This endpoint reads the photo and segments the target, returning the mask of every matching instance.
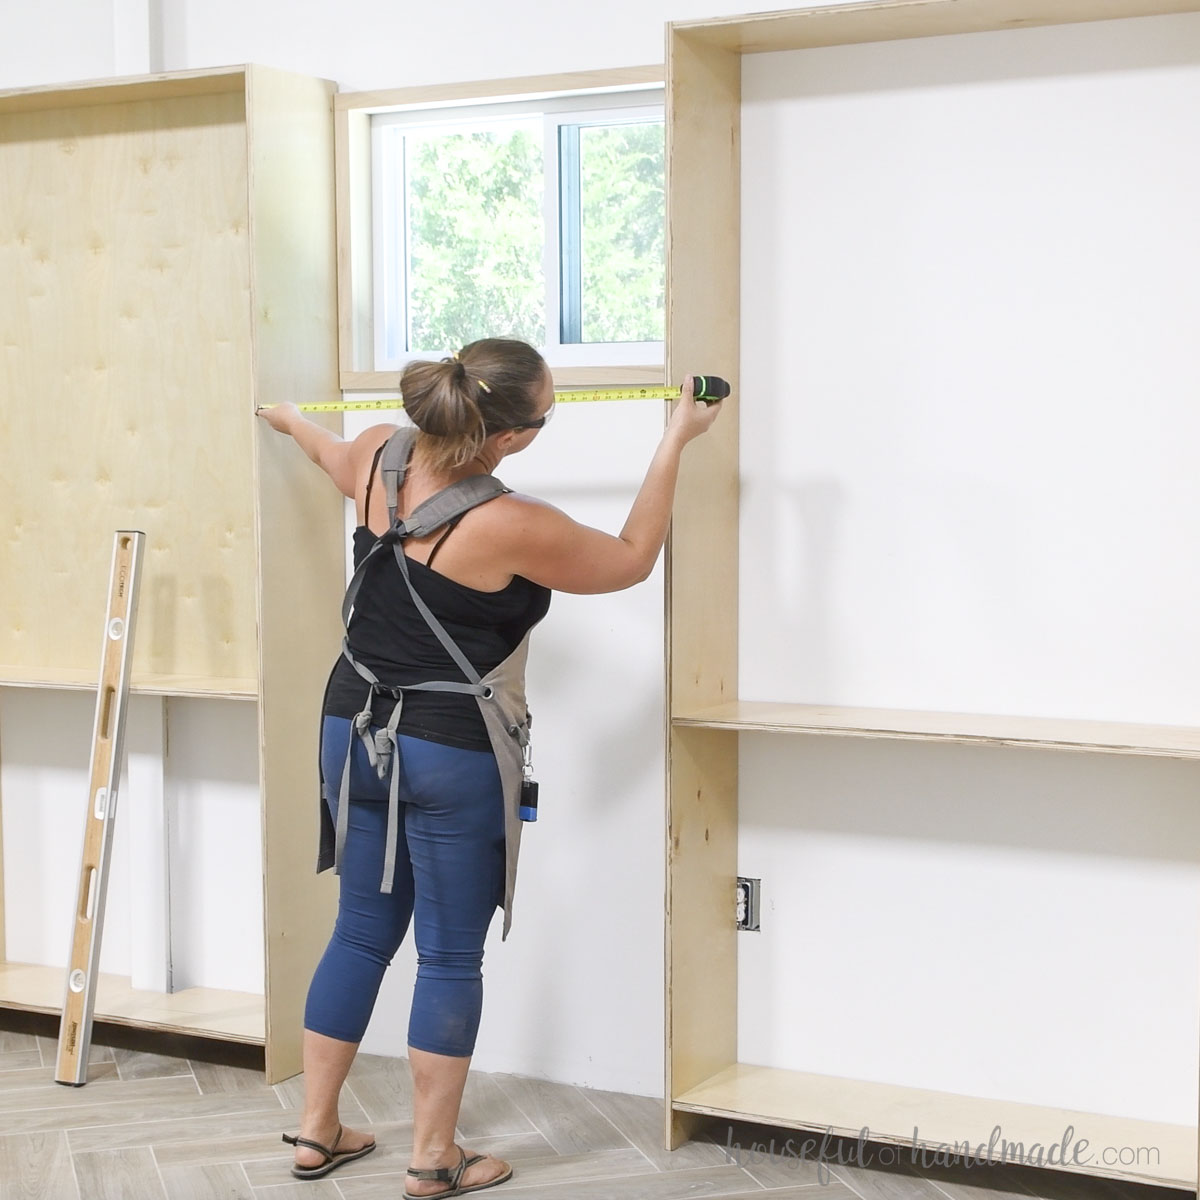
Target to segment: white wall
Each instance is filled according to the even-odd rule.
[[[743,1014],[762,1029],[742,1028],[746,1057],[912,1081],[923,1070],[931,1087],[956,1079],[953,1046],[987,1047],[992,1030],[971,1012],[1013,1013],[991,994],[1014,1000],[1037,1052],[1054,1058],[1043,1074],[971,1056],[963,1072],[987,1094],[1026,1089],[1081,1102],[1059,1034],[1080,990],[1110,988],[1147,971],[1141,999],[1127,985],[1100,999],[1088,1035],[1142,1021],[1146,1039],[1110,1066],[1106,1105],[1125,1084],[1143,1115],[1193,1120],[1196,1065],[1179,1047],[1195,1044],[1195,826],[1187,802],[1188,768],[1048,755],[846,743],[823,744],[804,761],[748,746],[742,871],[763,876],[767,899],[763,935],[743,935]],[[536,637],[529,679],[544,809],[526,834],[513,933],[489,944],[478,1067],[661,1096],[663,821],[661,737],[661,576],[613,598],[558,598]],[[331,78],[346,90],[661,62],[664,21],[788,6],[758,0],[551,6],[536,2],[416,4],[153,0],[140,11],[126,0],[19,6],[5,0],[0,88],[154,69],[186,69],[252,60]],[[608,529],[618,528],[657,433],[653,405],[562,409],[536,449],[504,466],[505,479]],[[90,725],[77,699],[51,703],[8,693],[1,714],[6,856],[45,856],[48,834],[24,803],[75,811]],[[1040,925],[1024,906],[1036,902],[1051,938],[1057,921],[1074,921],[1077,894],[1089,903],[1117,893],[1128,900],[1101,963],[1082,961],[1105,940],[1093,929],[1065,967],[1043,949],[1028,960],[1023,944]],[[400,952],[365,1043],[376,1052],[403,1053],[412,963]],[[803,533],[803,522],[779,528],[790,539],[786,601],[804,603],[803,554],[840,553],[836,525]],[[219,775],[204,766],[202,720],[172,733],[171,755],[189,766],[189,786],[203,792]],[[901,914],[882,942],[825,948],[823,928],[849,936],[879,923],[879,912]],[[74,743],[24,742],[26,729],[73,709]],[[50,911],[35,878],[16,904],[11,864],[6,872],[10,947],[16,913]],[[1065,811],[1092,833],[1073,843],[1069,827],[1043,842],[1033,824],[1045,812]],[[850,1048],[839,1055],[803,1036],[828,1022]],[[935,803],[966,831],[957,842],[921,813]],[[1174,845],[1128,824],[1130,809],[1156,828],[1180,831]],[[954,925],[939,923],[947,890],[965,904]],[[940,932],[963,950],[948,967],[936,957]],[[1111,1046],[1105,1043],[1082,1078],[1098,1084]],[[315,799],[297,796],[297,820],[312,819]],[[858,1044],[854,1016],[880,1027]],[[949,1005],[945,994],[966,988],[979,998]],[[787,395],[797,418],[808,412],[794,387]],[[47,918],[45,941],[58,954],[56,923]],[[1046,972],[1022,990],[1028,961]],[[885,1000],[899,989],[903,1008],[888,1014]],[[1017,826],[1006,839],[997,810]],[[872,303],[870,287],[846,303]],[[27,832],[9,832],[10,809]],[[872,175],[861,172],[870,210]],[[1144,932],[1126,932],[1130,912]],[[1063,896],[1064,878],[1080,890]]]
[[[530,0],[493,3],[488,0],[451,0],[439,5],[381,0],[349,0],[339,5],[313,0],[284,5],[272,0],[193,2],[174,0],[164,21],[168,68],[251,61],[287,67],[336,80],[344,91],[657,63],[664,62],[665,22],[785,7],[756,0],[709,0],[705,4],[692,0],[615,0],[608,4],[554,3]]]
[[[142,978],[173,969],[175,989],[202,986],[263,993],[261,850],[255,705],[244,701],[172,700],[166,703],[155,697],[132,696],[129,702],[126,743],[128,765],[139,773],[123,772],[115,821],[100,963],[101,972]],[[0,688],[0,746],[6,949],[8,961],[60,966],[68,961],[82,850],[94,708],[92,693]],[[144,911],[156,869],[170,876],[170,910],[157,923]],[[164,923],[173,926],[169,958]],[[170,748],[163,758],[163,725]],[[96,620],[98,646],[103,613]]]
[[[62,0],[42,5],[24,4],[17,0],[2,0],[0,15],[4,36],[0,38],[0,88],[28,87],[114,74],[114,5],[106,0]]]

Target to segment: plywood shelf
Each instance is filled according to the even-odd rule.
[[[262,995],[208,988],[192,988],[166,994],[132,988],[128,978],[104,974],[99,977],[94,1019],[158,1031],[180,1033],[254,1045],[265,1045],[265,1000]],[[33,964],[5,963],[0,964],[0,1008],[51,1014],[61,1013],[65,991],[66,969]]]
[[[998,1138],[1022,1144],[1027,1154],[1035,1144],[1045,1149],[1061,1145],[1068,1126],[1074,1129],[1074,1141],[1087,1140],[1088,1146],[1079,1150],[1083,1163],[1076,1168],[1069,1164],[1074,1146],[1067,1146],[1068,1165],[1055,1168],[1166,1186],[1192,1187],[1196,1132],[1194,1128],[837,1077],[737,1063],[721,1071],[675,1098],[671,1107],[677,1111],[763,1123],[857,1139],[865,1126],[864,1140],[913,1148],[914,1128],[931,1159],[937,1147],[968,1143],[973,1152],[989,1146],[995,1128],[1000,1127],[993,1159],[1003,1153]],[[1154,1146],[1160,1150],[1160,1161],[1128,1168],[1110,1168],[1086,1161],[1105,1147]]]
[[[134,675],[130,690],[134,695],[153,695],[167,697],[199,697],[256,700],[258,696],[258,684],[254,678],[224,678],[170,675]],[[68,669],[35,669],[23,667],[0,666],[0,687],[96,691],[97,674]]]
[[[675,727],[695,727],[754,732],[792,733],[948,742],[996,744],[1037,748],[1200,759],[1200,727],[1164,726],[1034,717],[970,714],[746,701],[736,701],[682,713],[672,718]]]

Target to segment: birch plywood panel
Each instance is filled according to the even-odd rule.
[[[255,555],[247,410],[250,402],[249,273],[243,97],[229,93],[0,115],[0,394],[0,506],[10,519],[0,548],[0,669],[95,670],[112,535],[116,528],[143,529],[148,542],[134,680],[156,675],[251,678],[256,674],[254,606]]]
[[[268,1077],[273,1082],[299,1071],[304,995],[332,925],[336,904],[332,873],[315,878],[318,787],[314,760],[323,686],[341,641],[340,607],[344,589],[344,522],[342,497],[291,440],[274,433],[259,421],[255,469],[261,572],[261,728],[268,975]],[[285,398],[301,402],[332,399],[337,391],[336,250],[331,178],[333,173],[332,84],[257,67],[251,68],[249,114],[256,339],[256,392],[262,404]],[[297,753],[297,738],[312,737],[311,751]],[[340,430],[339,413],[321,419],[326,426]],[[296,820],[298,799],[306,819]]]

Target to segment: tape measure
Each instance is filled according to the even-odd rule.
[[[649,399],[666,400],[678,396],[679,389],[643,387],[639,388],[623,388],[556,391],[555,396],[556,403],[590,402]],[[357,411],[372,410],[396,410],[403,407],[402,399],[398,396],[390,399],[359,399],[298,404],[299,411],[311,412]]]
[[[680,389],[663,387],[627,387],[602,389],[573,389],[554,392],[556,403],[589,402],[650,399],[665,400],[674,399],[679,395]],[[396,410],[404,407],[399,393],[393,398],[365,400],[357,399],[297,404],[299,411],[312,412],[360,411],[373,410]],[[695,383],[695,399],[707,403],[721,400],[730,394],[729,384],[718,376],[693,376]]]

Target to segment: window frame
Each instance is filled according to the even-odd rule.
[[[378,114],[419,114],[439,111],[449,122],[456,119],[454,109],[476,109],[489,104],[553,100],[555,108],[574,97],[597,101],[596,112],[606,112],[601,98],[607,93],[649,92],[664,87],[665,69],[659,65],[336,95],[334,99],[335,191],[338,261],[339,384],[343,391],[397,391],[399,369],[375,371],[373,235],[372,118]],[[571,346],[573,363],[552,367],[556,386],[661,386],[666,375],[660,353],[649,363],[631,348],[655,343],[612,343],[627,353],[605,354],[605,343]],[[618,107],[627,110],[631,107],[623,98]]]

